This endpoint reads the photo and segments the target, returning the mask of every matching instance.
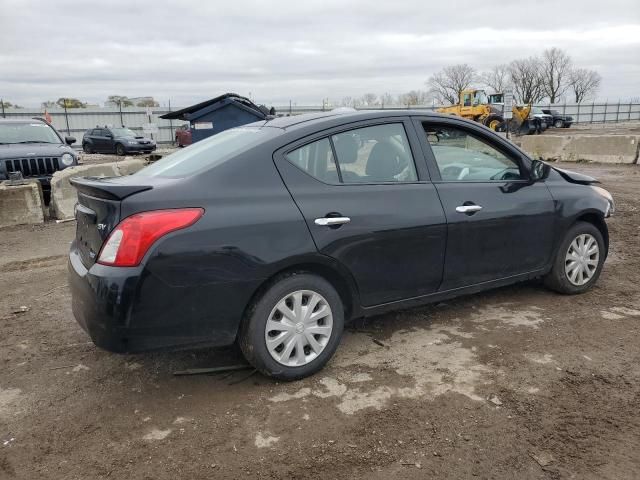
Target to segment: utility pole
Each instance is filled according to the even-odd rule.
[[[65,115],[65,119],[67,128],[67,132],[69,136],[70,134],[70,130],[68,117],[67,104],[67,99],[65,98],[63,98],[63,103]]]
[[[173,129],[172,119],[169,119],[170,124],[171,138],[172,139],[171,141],[173,145],[175,138],[175,133]],[[169,98],[168,103],[169,114],[170,112],[171,114],[171,103]]]
[[[122,99],[119,99],[118,102],[120,119],[120,123],[123,128],[124,126],[122,109]]]
[[[5,112],[5,108],[3,99],[1,97],[0,99],[0,103],[2,110],[2,114],[3,118],[6,118]]]

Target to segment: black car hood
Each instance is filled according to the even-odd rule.
[[[27,158],[31,157],[44,156],[58,157],[65,153],[71,153],[75,156],[73,149],[64,144],[28,143],[30,144],[0,144],[0,159],[11,159],[19,157],[23,157]]]
[[[552,168],[558,172],[566,181],[577,184],[590,185],[590,184],[601,183],[596,179],[586,175],[552,166]]]

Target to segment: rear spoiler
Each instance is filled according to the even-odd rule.
[[[124,177],[76,177],[70,179],[70,183],[80,192],[89,196],[111,200],[122,200],[127,197],[134,194],[152,189],[152,185],[138,185],[125,183],[121,181]]]

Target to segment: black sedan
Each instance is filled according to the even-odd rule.
[[[121,128],[97,127],[88,131],[83,135],[82,146],[85,153],[114,153],[121,156],[131,153],[150,153],[156,149],[156,142],[152,139],[139,135],[131,129],[123,127]]]
[[[263,121],[225,131],[166,157],[132,176],[102,179],[88,178],[71,180],[78,190],[77,233],[70,251],[69,266],[74,316],[98,346],[118,352],[201,345],[220,346],[238,342],[248,361],[264,373],[282,379],[298,379],[320,370],[336,351],[345,321],[541,277],[550,289],[567,294],[584,293],[597,281],[608,251],[609,238],[605,220],[615,210],[611,196],[593,178],[555,168],[527,156],[514,145],[480,124],[455,117],[408,111],[302,115]]]

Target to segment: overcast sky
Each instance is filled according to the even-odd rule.
[[[613,100],[640,97],[640,0],[466,1],[369,1],[327,0],[260,1],[108,0],[101,2],[53,0],[0,0],[0,98],[29,107],[65,96],[102,104],[108,95],[153,96],[163,105],[184,106],[229,91],[251,96],[259,103],[284,104],[291,100],[299,105],[321,104],[323,98],[338,99],[370,92],[399,94],[414,89],[424,89],[429,75],[447,65],[466,62],[481,71],[496,64],[539,53],[545,48],[556,46],[568,51],[576,65],[597,70],[604,77],[598,98]]]

